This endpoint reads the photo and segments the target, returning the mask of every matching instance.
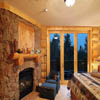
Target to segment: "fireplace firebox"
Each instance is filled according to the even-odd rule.
[[[34,71],[34,69],[32,68],[28,68],[26,69],[25,69],[19,73],[19,85],[20,97],[19,96],[20,100],[21,100],[21,97],[22,98],[31,92],[32,92],[33,88],[33,80],[34,82],[33,77],[34,73],[33,75]]]

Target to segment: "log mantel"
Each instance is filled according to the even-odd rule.
[[[15,60],[17,63],[17,65],[23,65],[24,63],[24,59],[32,59],[35,63],[39,63],[40,61],[40,54],[30,54],[18,53],[14,53],[11,58],[13,59],[11,60]]]

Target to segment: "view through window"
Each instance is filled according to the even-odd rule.
[[[74,70],[77,66],[77,72],[81,73],[82,72],[87,72],[87,68],[88,56],[88,34],[86,33],[77,33],[75,38],[75,34],[73,33],[64,33],[63,35],[64,37],[62,41],[65,41],[63,42],[64,44],[63,50],[62,51],[60,47],[63,46],[62,43],[60,46],[61,38],[61,34],[59,33],[50,33],[50,72],[54,72],[59,74],[60,76],[61,72],[61,69],[64,69],[62,71],[64,74],[64,80],[68,80],[71,79],[72,76],[74,72]],[[61,51],[64,52],[64,59],[63,64],[60,64],[61,62],[61,58],[60,60],[61,56],[60,58]],[[77,64],[75,65],[76,60],[75,62],[74,59],[77,59]],[[59,66],[61,65],[65,65],[63,66],[62,67],[64,67],[65,68],[61,68],[61,66]],[[75,53],[77,53],[77,56],[75,56]],[[73,45],[76,44],[78,45]],[[77,48],[76,50],[74,49]]]
[[[73,74],[74,70],[74,34],[73,33],[67,34],[68,33],[64,34],[64,80],[67,80],[71,78]]]
[[[79,73],[83,72],[87,72],[87,60],[88,62],[87,58],[89,57],[87,57],[88,51],[87,53],[88,49],[87,50],[88,46],[88,42],[87,44],[88,34],[82,33],[83,34],[79,33],[77,37],[78,37],[78,71]]]
[[[60,74],[60,34],[50,34],[50,72],[52,72]]]

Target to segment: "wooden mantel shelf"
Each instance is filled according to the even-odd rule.
[[[38,54],[28,54],[18,53],[14,53],[11,58],[17,62],[17,65],[23,65],[24,63],[24,59],[34,59],[32,60],[36,63],[39,63],[40,61],[40,55]]]

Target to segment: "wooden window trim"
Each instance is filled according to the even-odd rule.
[[[52,29],[48,28],[47,31],[47,76],[49,74],[50,70],[50,34],[53,33],[53,34],[60,33],[61,35],[61,41],[60,39],[61,43],[60,41],[61,49],[60,47],[61,51],[61,54],[60,52],[61,56],[61,66],[60,64],[61,68],[61,80],[63,84],[64,82],[64,71],[63,73],[64,67],[64,47],[63,49],[64,45],[64,40],[63,42],[64,38],[64,33],[74,33],[74,46],[75,44],[74,51],[74,72],[77,72],[78,71],[77,60],[77,34],[82,33],[84,34],[85,33],[89,34],[88,35],[88,62],[87,66],[88,70],[87,68],[88,72],[91,72],[90,63],[91,63],[90,54],[91,53],[90,46],[91,45],[90,42],[91,44],[90,40],[91,42],[90,35],[91,37],[90,32],[91,34],[90,28],[87,28],[87,30],[84,30],[84,27],[83,29],[84,31],[78,29],[77,31],[74,27],[71,31],[71,28],[69,31],[66,27],[66,30],[61,29],[63,30],[56,29],[58,30],[54,29]]]

